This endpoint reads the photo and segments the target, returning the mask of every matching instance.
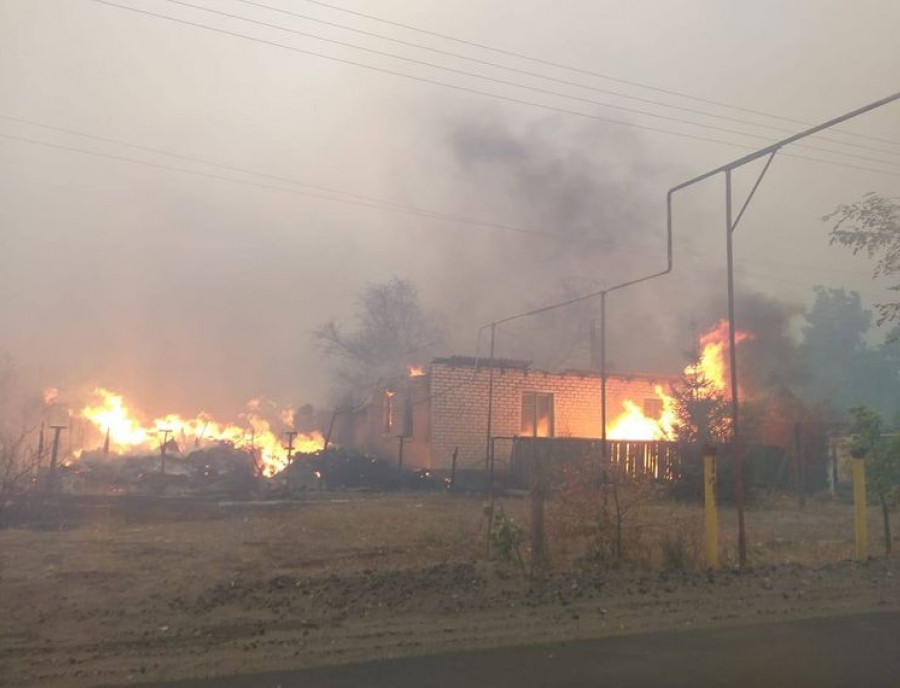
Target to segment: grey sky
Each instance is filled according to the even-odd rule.
[[[564,244],[247,186],[0,139],[0,350],[6,350],[41,384],[77,387],[99,383],[122,390],[152,410],[233,412],[250,396],[265,395],[287,402],[327,401],[327,372],[308,335],[323,320],[350,318],[361,285],[399,275],[417,283],[425,303],[453,324],[453,348],[471,352],[478,324],[552,297],[563,276],[609,284],[663,265],[663,204],[666,187],[739,155],[743,149],[595,121],[446,89],[126,12],[86,0],[0,0],[0,113],[173,151],[302,181],[486,221],[556,231],[556,217],[572,232],[595,216],[605,218],[601,236],[638,248],[597,253]],[[827,118],[900,89],[900,4],[891,0],[853,2],[834,0],[559,2],[340,2],[342,6],[642,83],[812,122]],[[868,279],[868,264],[827,245],[821,215],[871,189],[897,196],[900,177],[778,157],[738,236],[740,276],[744,286],[802,304],[815,283],[858,288],[868,303],[885,293]],[[643,362],[627,355],[622,330],[636,321],[660,326],[666,337],[649,342],[646,367],[666,366],[673,356],[652,356],[652,349],[680,351],[675,321],[707,301],[723,263],[721,180],[714,180],[678,200],[676,275],[625,296],[613,317],[613,356],[639,367]],[[381,67],[636,123],[761,147],[765,142],[513,89],[201,13],[160,0],[120,0],[127,4]],[[233,0],[187,0],[198,4],[405,55],[569,92],[575,89],[489,70],[248,7]],[[2,120],[0,132],[237,178],[219,170]],[[263,0],[267,4],[454,51],[464,48],[293,0]],[[722,109],[471,50],[467,54],[647,98],[724,113]],[[900,106],[895,105],[846,128],[900,142]],[[583,97],[743,130],[751,128],[581,90]],[[842,147],[843,151],[895,161],[878,167],[900,173],[900,146],[845,138],[895,155]],[[597,199],[579,205],[578,218],[565,218],[569,199],[580,188]],[[474,139],[477,152],[502,147],[477,161],[460,153]],[[739,193],[753,181],[749,168],[737,179]],[[874,163],[844,157],[846,164],[874,167]],[[773,141],[784,133],[753,128]],[[832,158],[826,154],[796,149],[791,153]],[[802,125],[763,120],[793,130]]]

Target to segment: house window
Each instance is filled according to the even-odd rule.
[[[658,419],[662,416],[663,409],[662,400],[658,398],[645,398],[643,401],[643,410],[644,414],[647,418]]]
[[[524,436],[550,437],[554,436],[553,403],[553,395],[549,393],[523,392],[522,397],[522,409],[520,434]]]

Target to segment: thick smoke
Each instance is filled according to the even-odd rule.
[[[666,171],[654,168],[639,138],[597,126],[565,126],[556,120],[546,120],[519,128],[492,116],[446,123],[448,162],[456,182],[453,191],[458,206],[465,207],[473,217],[502,217],[507,224],[552,235],[547,238],[500,232],[469,242],[461,280],[437,296],[438,308],[452,320],[451,332],[473,333],[480,324],[605,287],[662,269],[665,265],[665,221],[661,177]],[[541,367],[587,367],[590,363],[591,331],[599,314],[598,298],[537,317],[508,324],[498,332],[498,355],[528,358]],[[624,328],[610,328],[610,349],[619,351],[620,367],[659,367],[658,361],[647,362],[652,346],[628,342],[636,331],[653,331],[664,308],[656,290],[643,288],[618,295],[608,322],[623,325],[622,313],[631,311],[630,334],[623,336]],[[472,340],[464,335],[453,344],[470,349]]]

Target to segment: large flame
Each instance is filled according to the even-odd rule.
[[[631,399],[626,399],[623,403],[624,411],[612,423],[607,432],[607,438],[613,440],[670,440],[674,438],[674,428],[676,419],[675,400],[665,392],[662,386],[655,385],[655,394],[661,402],[661,413],[658,418],[648,417],[641,406]]]
[[[728,380],[729,368],[727,356],[729,337],[729,326],[727,321],[722,319],[711,330],[701,336],[700,341],[701,351],[697,362],[686,367],[684,371],[686,375],[705,380],[715,392],[724,393],[730,389],[730,384]],[[749,333],[738,330],[735,334],[735,343],[739,344],[752,337]]]
[[[614,440],[633,440],[638,441],[673,440],[675,436],[674,430],[677,417],[675,400],[660,386],[655,386],[655,393],[662,403],[662,411],[659,418],[648,417],[640,404],[628,398],[623,403],[623,409],[620,415],[608,426],[607,437]],[[713,328],[701,336],[699,341],[701,349],[697,361],[685,367],[684,374],[689,377],[702,380],[708,385],[706,393],[710,395],[727,393],[730,388],[728,380],[729,368],[727,358],[729,335],[729,326],[727,321],[721,319]],[[735,339],[737,344],[752,338],[752,334],[736,330]]]
[[[81,416],[91,422],[104,438],[109,437],[109,448],[118,453],[133,453],[137,451],[156,451],[167,437],[186,449],[189,444],[198,447],[210,442],[223,442],[248,451],[257,459],[261,472],[268,477],[276,474],[290,463],[291,453],[306,454],[321,450],[324,446],[324,437],[318,432],[296,434],[292,449],[287,448],[272,430],[270,423],[259,414],[260,400],[252,400],[244,417],[246,426],[220,424],[205,412],[187,420],[176,414],[167,414],[148,423],[142,421],[139,414],[128,407],[122,396],[106,389],[99,388],[94,391],[94,401],[82,409]],[[282,414],[282,420],[286,422],[293,421],[292,414]]]

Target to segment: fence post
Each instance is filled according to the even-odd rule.
[[[546,560],[545,543],[545,526],[544,522],[546,493],[548,486],[548,465],[550,457],[541,457],[536,450],[537,440],[532,437],[531,476],[531,573],[533,577],[540,577],[544,574]]]
[[[716,470],[716,447],[707,445],[704,449],[703,463],[704,475],[705,530],[707,567],[713,569],[719,568],[718,543],[718,511],[716,499],[716,485],[717,481]]]
[[[867,529],[866,492],[865,459],[853,457],[852,462],[852,469],[855,517],[855,560],[864,562],[867,558],[867,546],[868,542]]]

